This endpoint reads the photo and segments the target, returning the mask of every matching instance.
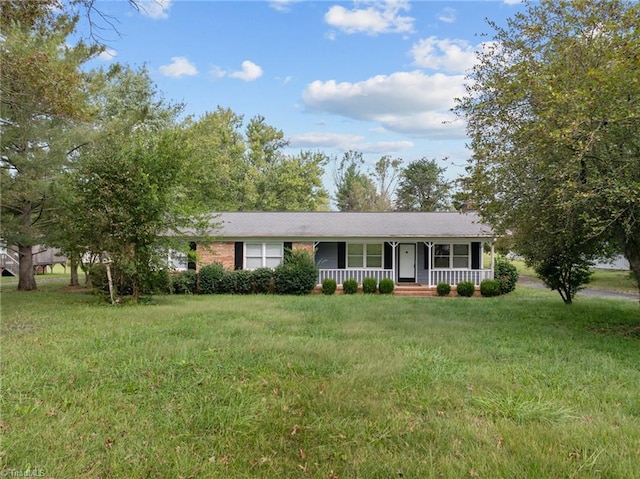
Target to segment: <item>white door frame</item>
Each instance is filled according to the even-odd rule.
[[[417,250],[415,243],[400,243],[398,246],[398,282],[404,281],[409,282],[416,282],[416,272]],[[408,270],[412,272],[411,276],[406,276]]]

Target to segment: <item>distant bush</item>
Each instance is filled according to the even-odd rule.
[[[375,294],[377,290],[377,282],[376,278],[371,277],[367,277],[363,279],[363,293],[368,294]]]
[[[486,279],[481,282],[480,287],[480,291],[481,295],[487,297],[491,297],[500,295],[500,284],[498,280],[493,279]]]
[[[346,294],[356,294],[358,289],[358,282],[354,279],[348,279],[343,281],[343,293]]]
[[[379,290],[381,294],[389,294],[393,293],[395,286],[394,281],[389,278],[385,278],[380,280],[379,285]]]
[[[185,270],[171,275],[171,289],[174,294],[195,294],[197,286],[197,273],[193,270]]]
[[[457,291],[457,295],[465,297],[470,297],[473,295],[475,287],[473,282],[469,281],[463,281],[458,283],[456,287]]]
[[[284,262],[275,268],[274,276],[275,293],[282,294],[303,295],[311,292],[317,284],[318,270],[313,257],[306,250],[294,250],[285,256]]]
[[[515,290],[519,275],[516,266],[504,256],[500,255],[495,258],[494,267],[494,279],[498,280],[500,285],[500,294],[505,294]]]
[[[335,292],[337,288],[337,283],[335,279],[329,278],[327,278],[323,280],[322,285],[322,293],[325,295],[333,295]]]
[[[449,295],[451,290],[451,286],[449,283],[445,282],[439,282],[436,287],[436,289],[438,296],[447,296]]]
[[[203,294],[214,294],[219,292],[220,284],[225,273],[223,266],[220,262],[215,262],[211,264],[203,266],[199,271],[199,291]]]
[[[264,268],[258,268],[252,271],[251,275],[252,281],[252,289],[254,293],[259,294],[265,294],[274,292],[274,271],[270,268],[262,267]]]

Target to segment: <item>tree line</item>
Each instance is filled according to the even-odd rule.
[[[328,210],[331,199],[321,181],[326,168],[334,163],[335,207],[342,211],[429,211],[456,208],[470,201],[496,233],[509,238],[509,249],[518,252],[568,304],[589,277],[589,266],[597,258],[623,253],[640,285],[640,4],[629,0],[545,0],[529,3],[503,27],[489,21],[496,34],[485,45],[467,79],[467,94],[457,100],[456,112],[466,120],[472,155],[456,194],[436,160],[424,158],[402,166],[402,159],[383,156],[368,170],[360,152],[348,151],[338,160],[316,150],[287,155],[284,133],[259,116],[247,120],[222,106],[202,116],[183,118],[185,105],[168,101],[157,91],[146,70],[117,64],[109,68],[88,70],[85,64],[106,48],[93,35],[70,44],[81,15],[99,17],[94,0],[69,0],[62,9],[58,0],[31,2],[8,0],[0,3],[0,185],[0,238],[18,249],[20,261],[19,290],[36,288],[32,259],[33,246],[42,244],[60,247],[76,266],[83,254],[108,252],[110,258],[133,270],[138,286],[158,259],[157,252],[172,245],[187,228],[194,236],[206,237],[213,210]]]

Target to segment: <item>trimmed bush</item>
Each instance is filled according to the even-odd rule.
[[[281,294],[303,295],[308,294],[314,289],[317,283],[318,269],[312,256],[306,250],[294,250],[285,255],[284,261],[274,270],[274,283],[276,293]]]
[[[358,282],[354,279],[348,279],[343,282],[343,293],[346,294],[356,294],[358,289]]]
[[[463,281],[458,283],[456,287],[457,291],[457,295],[465,297],[470,297],[473,295],[475,287],[473,282],[467,281]]]
[[[377,290],[377,282],[376,278],[371,277],[367,277],[363,279],[363,293],[368,294],[375,294]]]
[[[269,268],[264,267],[262,268],[258,268],[252,271],[252,289],[254,293],[259,294],[266,294],[274,292],[274,271]]]
[[[394,290],[395,286],[394,281],[389,278],[385,278],[380,280],[379,285],[379,292],[382,294],[392,294]]]
[[[329,278],[327,278],[323,280],[322,285],[322,294],[327,295],[333,295],[335,292],[337,288],[337,283],[335,279]]]
[[[491,297],[500,295],[500,284],[498,280],[486,279],[481,282],[480,287],[480,292],[482,296],[487,297]]]
[[[252,289],[251,271],[243,270],[229,270],[224,272],[224,274],[219,284],[219,292],[226,294],[247,294],[251,293]]]
[[[219,292],[220,284],[225,273],[223,266],[220,262],[215,262],[213,263],[202,267],[199,271],[199,289],[202,294],[214,294]]]
[[[436,287],[436,289],[438,296],[447,296],[450,294],[451,290],[451,286],[449,283],[445,282],[439,282]]]
[[[498,280],[500,285],[500,294],[505,294],[515,290],[519,275],[517,269],[505,256],[500,255],[495,258],[494,267],[494,279]]]

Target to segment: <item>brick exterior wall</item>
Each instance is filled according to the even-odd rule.
[[[196,250],[198,259],[196,268],[197,270],[201,267],[216,262],[216,261],[221,263],[225,269],[234,270],[235,242],[217,242],[210,245],[197,244]]]
[[[235,263],[235,242],[216,242],[210,245],[197,244],[196,250],[198,260],[196,266],[197,271],[201,267],[216,262],[220,262],[225,269],[233,270]],[[292,246],[292,250],[304,250],[313,256],[314,252],[313,243],[307,242],[294,242]]]

